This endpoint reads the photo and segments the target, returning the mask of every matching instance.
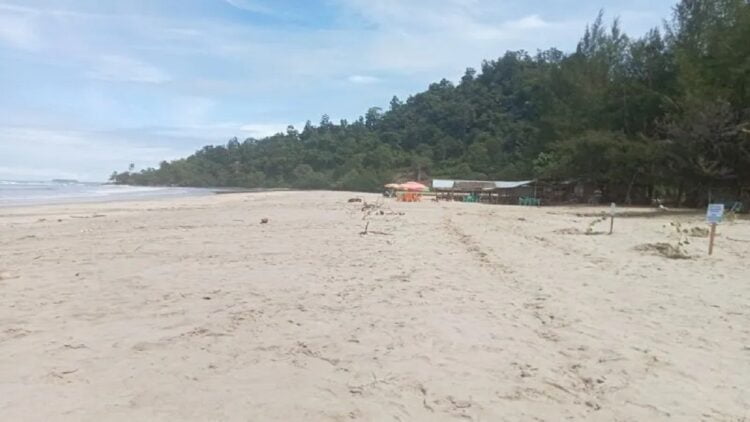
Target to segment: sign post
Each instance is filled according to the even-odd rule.
[[[609,234],[611,235],[613,232],[614,222],[616,210],[616,204],[613,202],[612,201],[610,208],[610,215],[611,219],[610,224],[610,229]]]
[[[721,222],[723,218],[724,210],[724,204],[709,204],[707,210],[706,218],[707,222],[711,225],[709,239],[709,247],[708,254],[712,256],[713,250],[717,224]]]

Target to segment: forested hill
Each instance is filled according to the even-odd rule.
[[[684,192],[687,198],[697,198],[709,187],[721,186],[737,190],[750,185],[750,4],[749,0],[682,0],[663,29],[654,29],[637,39],[624,34],[616,21],[606,25],[600,16],[585,31],[575,51],[567,53],[552,49],[532,55],[522,51],[508,52],[497,60],[483,62],[479,71],[469,68],[458,83],[443,80],[404,101],[394,97],[388,110],[373,108],[355,122],[331,122],[325,114],[317,126],[309,122],[300,131],[290,126],[287,131],[264,139],[230,140],[226,145],[208,146],[184,159],[162,163],[158,169],[112,174],[113,182],[152,185],[323,188],[355,190],[379,190],[383,183],[399,178],[449,177],[475,179],[579,179],[599,184],[605,192],[614,192],[613,186],[649,186],[661,191]]]

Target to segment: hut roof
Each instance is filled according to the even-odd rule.
[[[454,180],[438,179],[433,179],[432,181],[432,185],[433,189],[449,189],[453,188],[454,184]]]
[[[470,180],[435,179],[432,182],[433,189],[468,191],[505,189],[511,189],[524,186],[533,183],[533,180],[519,181],[492,181]]]
[[[529,180],[525,181],[495,181],[495,187],[499,189],[510,189],[520,187],[527,185],[528,185],[534,182],[533,180]]]
[[[466,181],[460,180],[454,182],[454,188],[458,190],[474,191],[475,190],[491,190],[496,187],[494,182],[490,181]]]

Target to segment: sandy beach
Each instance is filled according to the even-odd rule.
[[[376,196],[337,192],[277,192],[145,201],[0,209],[0,416],[7,421],[197,420],[400,421],[587,421],[743,421],[750,417],[750,220],[722,223],[713,257],[707,256],[704,216],[697,213],[673,215],[638,208],[619,218],[610,237],[608,220],[593,223],[606,208],[494,206],[443,202],[399,203]],[[347,203],[355,195],[380,206],[363,212],[361,203]],[[665,256],[676,243],[681,242],[678,260]]]

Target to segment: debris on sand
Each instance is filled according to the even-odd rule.
[[[581,230],[576,228],[566,228],[562,229],[558,229],[553,232],[557,234],[574,235],[580,235],[585,233]]]
[[[607,216],[603,216],[598,218],[589,223],[585,233],[586,235],[603,234],[603,232],[595,231],[594,228],[597,224],[605,221],[609,218]]]
[[[388,236],[392,234],[390,233],[389,233],[381,231],[377,231],[369,230],[370,221],[367,221],[365,227],[363,231],[359,233],[362,236],[370,234]]]
[[[99,218],[106,217],[106,215],[102,214],[94,214],[92,215],[71,215],[68,217],[73,218],[80,219]]]
[[[709,229],[705,227],[693,227],[689,229],[688,235],[692,237],[704,237],[704,238],[709,236]]]
[[[260,224],[267,224],[269,221],[269,219],[267,218],[262,218],[260,222]]]
[[[402,212],[396,212],[387,207],[383,204],[381,202],[369,203],[363,201],[363,204],[361,210],[363,214],[363,220],[372,215],[381,215],[379,216],[388,215],[393,215],[402,216],[405,214]]]
[[[373,234],[384,235],[391,235],[391,233],[369,230],[370,223],[375,216],[401,216],[405,214],[402,212],[395,212],[381,202],[379,201],[373,203],[369,203],[363,200],[361,209],[362,215],[362,220],[366,222],[364,230],[358,234],[363,235]]]
[[[557,234],[574,235],[600,235],[606,233],[602,231],[595,230],[595,226],[600,223],[607,220],[609,218],[606,216],[600,216],[590,222],[587,226],[585,230],[581,230],[577,228],[565,228],[556,230],[553,232]]]
[[[363,202],[362,198],[360,198],[354,197],[356,198],[351,198],[346,202],[351,203],[359,203]]]
[[[705,238],[709,236],[709,230],[707,227],[699,226],[692,226],[694,227],[687,226],[683,226],[679,221],[673,221],[669,223],[674,229],[678,235],[683,236],[698,237]]]
[[[556,230],[553,232],[557,234],[570,235],[586,235],[590,236],[597,235],[602,235],[606,233],[602,231],[595,231],[590,227],[584,231],[577,228],[565,228]]]
[[[644,252],[649,252],[671,259],[692,259],[692,257],[685,251],[680,243],[673,245],[669,243],[661,242],[656,243],[649,243],[640,245],[635,248],[636,250]]]

